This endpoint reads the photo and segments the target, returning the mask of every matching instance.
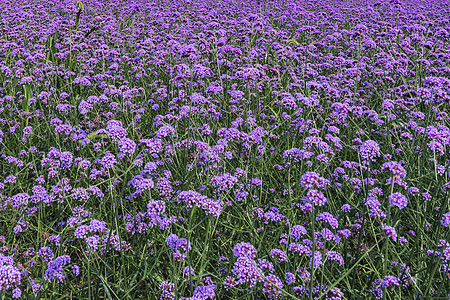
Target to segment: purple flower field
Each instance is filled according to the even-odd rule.
[[[0,0],[0,299],[366,299],[449,299],[450,289],[450,1],[446,0],[208,0],[70,0]]]

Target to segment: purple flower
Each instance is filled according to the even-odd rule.
[[[432,199],[432,196],[427,192],[423,193],[422,194],[422,195],[424,199],[424,200],[429,201]]]
[[[313,256],[311,257],[310,264],[311,267],[316,268],[320,267],[322,264],[322,255],[319,251],[315,251]]]
[[[298,225],[293,225],[292,229],[291,230],[290,237],[296,241],[300,239],[301,237],[307,233],[307,231],[304,226]]]
[[[67,255],[57,257],[54,261],[50,261],[48,264],[48,268],[45,273],[44,276],[45,280],[50,281],[55,278],[58,282],[62,282],[62,281],[65,277],[63,273],[63,266],[69,264],[71,260],[69,256]]]
[[[17,177],[13,175],[9,175],[5,178],[4,183],[11,183],[13,184],[17,182]]]
[[[304,254],[308,256],[310,256],[312,252],[308,246],[300,244],[291,243],[288,248],[288,251],[295,252],[293,253],[298,253],[299,255]]]
[[[161,196],[165,196],[168,197],[172,191],[173,190],[172,186],[171,181],[164,177],[159,177],[161,178],[158,178],[157,188],[160,193]]]
[[[73,83],[75,84],[79,84],[85,86],[91,86],[91,82],[88,78],[90,77],[84,76],[80,77],[78,77],[74,79]]]
[[[108,169],[113,167],[117,162],[115,155],[108,151],[106,151],[105,155],[101,160],[100,158],[100,163],[102,164],[104,168]]]
[[[20,272],[16,267],[9,263],[2,260],[6,257],[2,255],[4,254],[0,254],[0,290],[6,290],[18,285],[20,285],[21,281],[21,276]]]
[[[340,253],[339,253],[336,251],[328,251],[326,256],[328,260],[340,262],[339,263],[340,266],[344,264],[344,260]]]
[[[175,284],[167,281],[164,281],[160,284],[159,289],[163,291],[162,292],[160,298],[160,300],[175,300]]]
[[[191,249],[190,243],[184,238],[179,239],[177,235],[175,234],[170,234],[166,239],[166,243],[172,250],[173,251],[178,251],[180,248],[183,252],[187,251]]]
[[[262,181],[260,179],[256,178],[252,178],[251,180],[251,184],[255,186],[260,186],[262,185]]]
[[[335,238],[335,236],[331,230],[327,228],[323,228],[320,233],[320,234],[322,237],[324,239],[328,241],[336,239]]]
[[[177,198],[178,203],[185,202],[188,209],[194,205],[198,207],[203,209],[206,213],[206,214],[210,214],[217,217],[219,216],[223,208],[223,203],[218,200],[215,201],[195,191],[184,191],[180,192]]]
[[[88,226],[88,230],[91,232],[106,232],[107,230],[106,226],[106,222],[102,221],[100,221],[95,219],[90,221],[90,225]]]
[[[296,278],[294,274],[289,272],[288,271],[285,275],[285,280],[287,285],[294,284],[296,282]]]
[[[370,290],[371,292],[375,298],[377,300],[381,300],[383,298],[383,294],[384,294],[382,289],[377,287],[374,287]]]
[[[265,150],[265,147],[262,145],[260,145],[257,147],[257,151],[261,154],[263,154]]]
[[[48,262],[52,260],[54,258],[54,254],[53,253],[49,247],[41,247],[37,253],[38,258],[39,257],[43,257],[44,262]]]
[[[297,102],[296,98],[289,93],[282,93],[282,98],[281,103],[286,109],[291,110],[292,110],[297,108]]]
[[[61,162],[61,167],[64,168],[68,169],[72,166],[73,160],[73,155],[72,153],[68,151],[65,151],[60,153],[60,157],[59,158]]]
[[[27,205],[30,198],[30,195],[29,195],[25,193],[20,193],[15,195],[10,198],[10,202],[14,208],[18,208],[22,206],[26,206]]]
[[[408,199],[402,194],[398,192],[397,192],[390,195],[389,200],[390,205],[392,206],[396,206],[400,209],[402,209],[406,207],[408,203]]]
[[[206,93],[212,94],[216,95],[222,92],[223,88],[219,86],[211,85],[206,88]]]
[[[121,121],[115,120],[111,120],[107,122],[106,132],[107,131],[109,136],[115,141],[117,141],[123,138],[127,135],[127,131],[123,128],[122,123]]]
[[[164,124],[164,125],[160,127],[156,133],[156,136],[160,138],[162,137],[166,137],[170,134],[175,134],[175,128],[169,125]]]
[[[351,207],[350,206],[349,204],[344,204],[343,206],[342,204],[341,210],[345,212],[350,212]]]
[[[274,267],[272,263],[266,259],[258,259],[258,265],[261,269],[267,271],[271,273],[274,271]]]
[[[81,239],[85,238],[87,235],[89,231],[89,227],[86,225],[79,225],[75,230],[74,234],[76,238]]]
[[[444,214],[442,218],[441,223],[444,227],[449,227],[450,223],[450,212],[448,212]]]
[[[154,139],[142,139],[140,140],[140,144],[142,144],[146,146],[149,153],[157,153],[162,151],[163,149],[163,144],[161,139],[157,138],[152,138]]]
[[[436,152],[440,155],[444,155],[445,151],[444,145],[434,140],[427,144],[428,148],[434,152]]]
[[[177,248],[178,236],[175,234],[170,234],[166,239],[166,243],[172,250],[176,250]]]
[[[312,203],[316,206],[322,206],[328,203],[328,199],[325,197],[323,193],[319,191],[314,189],[310,189],[309,191],[308,189],[307,195],[306,195],[311,204]]]
[[[130,156],[135,152],[136,148],[136,143],[132,140],[128,138],[123,138],[119,140],[118,143],[119,150],[123,152],[123,153],[127,153]]]
[[[324,178],[317,173],[315,172],[307,172],[301,176],[301,186],[306,189],[315,188],[322,188],[329,185],[329,181]]]
[[[12,292],[12,297],[15,298],[20,298],[22,294],[22,292],[19,288],[15,288]]]
[[[401,166],[401,164],[395,161],[391,161],[383,164],[381,168],[382,171],[387,171],[387,170],[391,171],[394,176],[398,176],[401,178],[405,178],[406,174],[407,174],[405,169]]]
[[[188,299],[197,300],[201,300],[214,299],[215,295],[215,293],[214,291],[217,285],[211,284],[204,286],[199,286],[195,289],[192,297]],[[205,280],[205,284],[207,281],[208,280]]]
[[[283,284],[280,278],[272,274],[269,274],[265,279],[264,283],[263,292],[267,294],[269,294],[269,298],[273,298],[273,296],[277,297],[279,295],[283,292],[279,289],[282,289],[284,285]]]
[[[366,160],[375,161],[376,157],[380,157],[380,148],[377,142],[376,142],[372,140],[367,140],[361,145],[359,149],[359,153],[362,158]]]
[[[79,113],[83,115],[89,112],[93,107],[93,105],[89,103],[84,100],[82,100],[79,105],[78,107]]]
[[[48,239],[49,242],[54,242],[56,246],[57,245],[60,245],[60,237],[57,235],[51,235]]]
[[[247,256],[240,256],[235,263],[232,270],[232,274],[237,278],[237,284],[242,284],[248,282],[250,283],[250,287],[254,287],[257,283],[263,281],[264,279],[262,271],[256,265],[254,260]]]
[[[325,212],[318,214],[316,217],[316,221],[328,223],[331,227],[335,229],[339,227],[338,221],[333,215],[327,212]]]
[[[287,261],[287,257],[285,252],[279,249],[275,249],[277,248],[273,249],[270,252],[271,257],[276,258],[281,262],[286,261]]]
[[[255,247],[250,243],[245,242],[241,242],[241,243],[236,244],[234,248],[233,247],[233,252],[236,257],[244,257],[255,258],[256,253],[257,251]]]
[[[240,168],[236,168],[234,176],[237,178],[246,177],[247,175],[245,171]]]
[[[214,176],[211,180],[210,182],[212,186],[216,187],[218,191],[224,191],[232,188],[238,181],[238,179],[234,176],[228,173],[226,173],[221,176]]]
[[[399,279],[396,277],[391,275],[386,275],[382,281],[382,285],[385,289],[386,288],[393,286],[399,286],[400,284]]]
[[[408,188],[408,194],[414,195],[418,195],[419,193],[419,189],[416,187],[412,187]]]
[[[23,137],[22,141],[25,142],[30,135],[32,134],[33,128],[32,126],[26,126],[23,130]]]
[[[390,226],[384,225],[383,224],[382,229],[393,241],[397,241],[397,234],[395,228],[394,228]]]
[[[77,265],[73,265],[72,268],[72,273],[76,276],[78,276],[80,271],[79,266]]]
[[[189,267],[191,266],[186,266],[183,271],[182,273],[186,276],[188,277],[190,276],[194,276],[194,272],[193,268]]]

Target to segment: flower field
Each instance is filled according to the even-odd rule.
[[[0,299],[51,299],[449,299],[450,290],[450,1],[444,0],[213,0],[70,0],[0,0]]]

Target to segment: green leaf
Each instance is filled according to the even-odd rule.
[[[299,44],[296,40],[292,39],[290,40],[288,40],[287,45],[292,44],[296,44],[294,45],[299,46]]]
[[[24,92],[24,96],[25,96],[22,102],[22,109],[25,111],[29,112],[29,99],[30,99],[32,95],[32,91],[30,86],[28,85],[24,85],[23,88]]]
[[[80,8],[77,13],[76,16],[75,26],[75,30],[77,31],[79,27],[79,24],[81,13],[83,9],[81,8]]]

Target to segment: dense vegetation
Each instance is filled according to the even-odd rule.
[[[450,1],[426,1],[238,0],[130,1],[2,0],[0,6],[0,295],[5,299],[285,299],[420,299],[430,297],[450,297],[450,209],[449,205],[450,175]]]

